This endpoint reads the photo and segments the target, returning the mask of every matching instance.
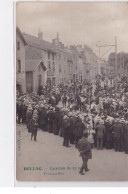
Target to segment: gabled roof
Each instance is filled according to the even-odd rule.
[[[42,69],[45,71],[46,71],[46,67],[42,61],[40,60],[26,60],[25,63],[25,71],[32,71],[32,72],[36,70],[39,65],[41,65]]]
[[[47,41],[43,40],[39,40],[37,36],[36,38],[35,36],[24,33],[23,34],[23,35],[28,45],[39,48],[40,49],[53,52],[54,54],[56,49],[55,46],[53,45],[54,44]]]
[[[24,45],[27,45],[27,43],[23,35],[18,26],[16,28],[16,33],[18,33],[24,43]]]

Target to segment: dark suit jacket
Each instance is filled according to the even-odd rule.
[[[82,158],[89,159],[91,159],[92,158],[91,145],[88,141],[87,138],[83,137],[82,136],[82,140],[81,138],[78,142],[78,149],[81,154]]]

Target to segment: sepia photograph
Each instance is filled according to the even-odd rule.
[[[16,79],[15,88],[16,114],[15,118],[16,128],[15,132],[16,168],[16,181],[53,182],[59,181],[62,182],[77,181],[81,182],[94,181],[128,181],[128,2],[71,2],[65,1],[61,2],[23,1],[25,2],[18,1],[15,6],[15,73]]]

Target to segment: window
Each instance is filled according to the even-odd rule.
[[[58,55],[59,61],[61,58],[61,53],[59,53]]]
[[[52,53],[52,58],[54,61],[54,53]]]
[[[68,65],[69,73],[71,69],[70,63]]]
[[[50,59],[50,52],[48,52],[48,59]]]
[[[48,63],[48,68],[51,69],[51,64],[49,60]]]
[[[66,73],[66,65],[64,63],[64,73]]]
[[[66,55],[64,53],[64,61],[66,61]]]
[[[61,63],[59,66],[59,72],[61,72]]]
[[[17,50],[20,50],[20,42],[17,42]]]
[[[18,73],[21,73],[21,60],[18,60]]]
[[[53,61],[53,71],[55,71],[55,63]]]

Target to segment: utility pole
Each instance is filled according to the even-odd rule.
[[[98,44],[100,45],[96,45],[99,49],[99,54],[98,67],[98,71],[99,75],[101,72],[100,68],[101,70],[101,59],[103,59],[103,57],[111,48],[115,46],[115,44],[113,45],[102,45]],[[109,49],[105,51],[105,52],[101,57],[101,53],[100,55],[101,48],[103,48],[104,47],[109,47]]]
[[[127,75],[126,74],[124,66],[124,55],[123,57],[123,75]]]
[[[118,75],[117,70],[117,38],[115,36],[115,73],[116,83],[116,87],[117,85],[117,73]]]
[[[115,47],[115,69],[114,67],[115,71],[115,76],[116,82],[117,84],[117,77],[118,73],[117,68],[117,39],[115,36],[115,44],[109,45],[97,45],[95,46],[99,47],[99,57],[98,70],[99,73],[100,64],[100,61],[107,52],[111,50],[112,47]],[[104,47],[109,47],[108,50],[107,49],[103,55],[100,54],[100,49]]]
[[[100,58],[100,45],[99,47],[99,54],[98,67],[98,72],[99,76],[101,73],[101,69],[100,71],[101,67],[100,64],[101,66],[100,61],[101,63]]]

